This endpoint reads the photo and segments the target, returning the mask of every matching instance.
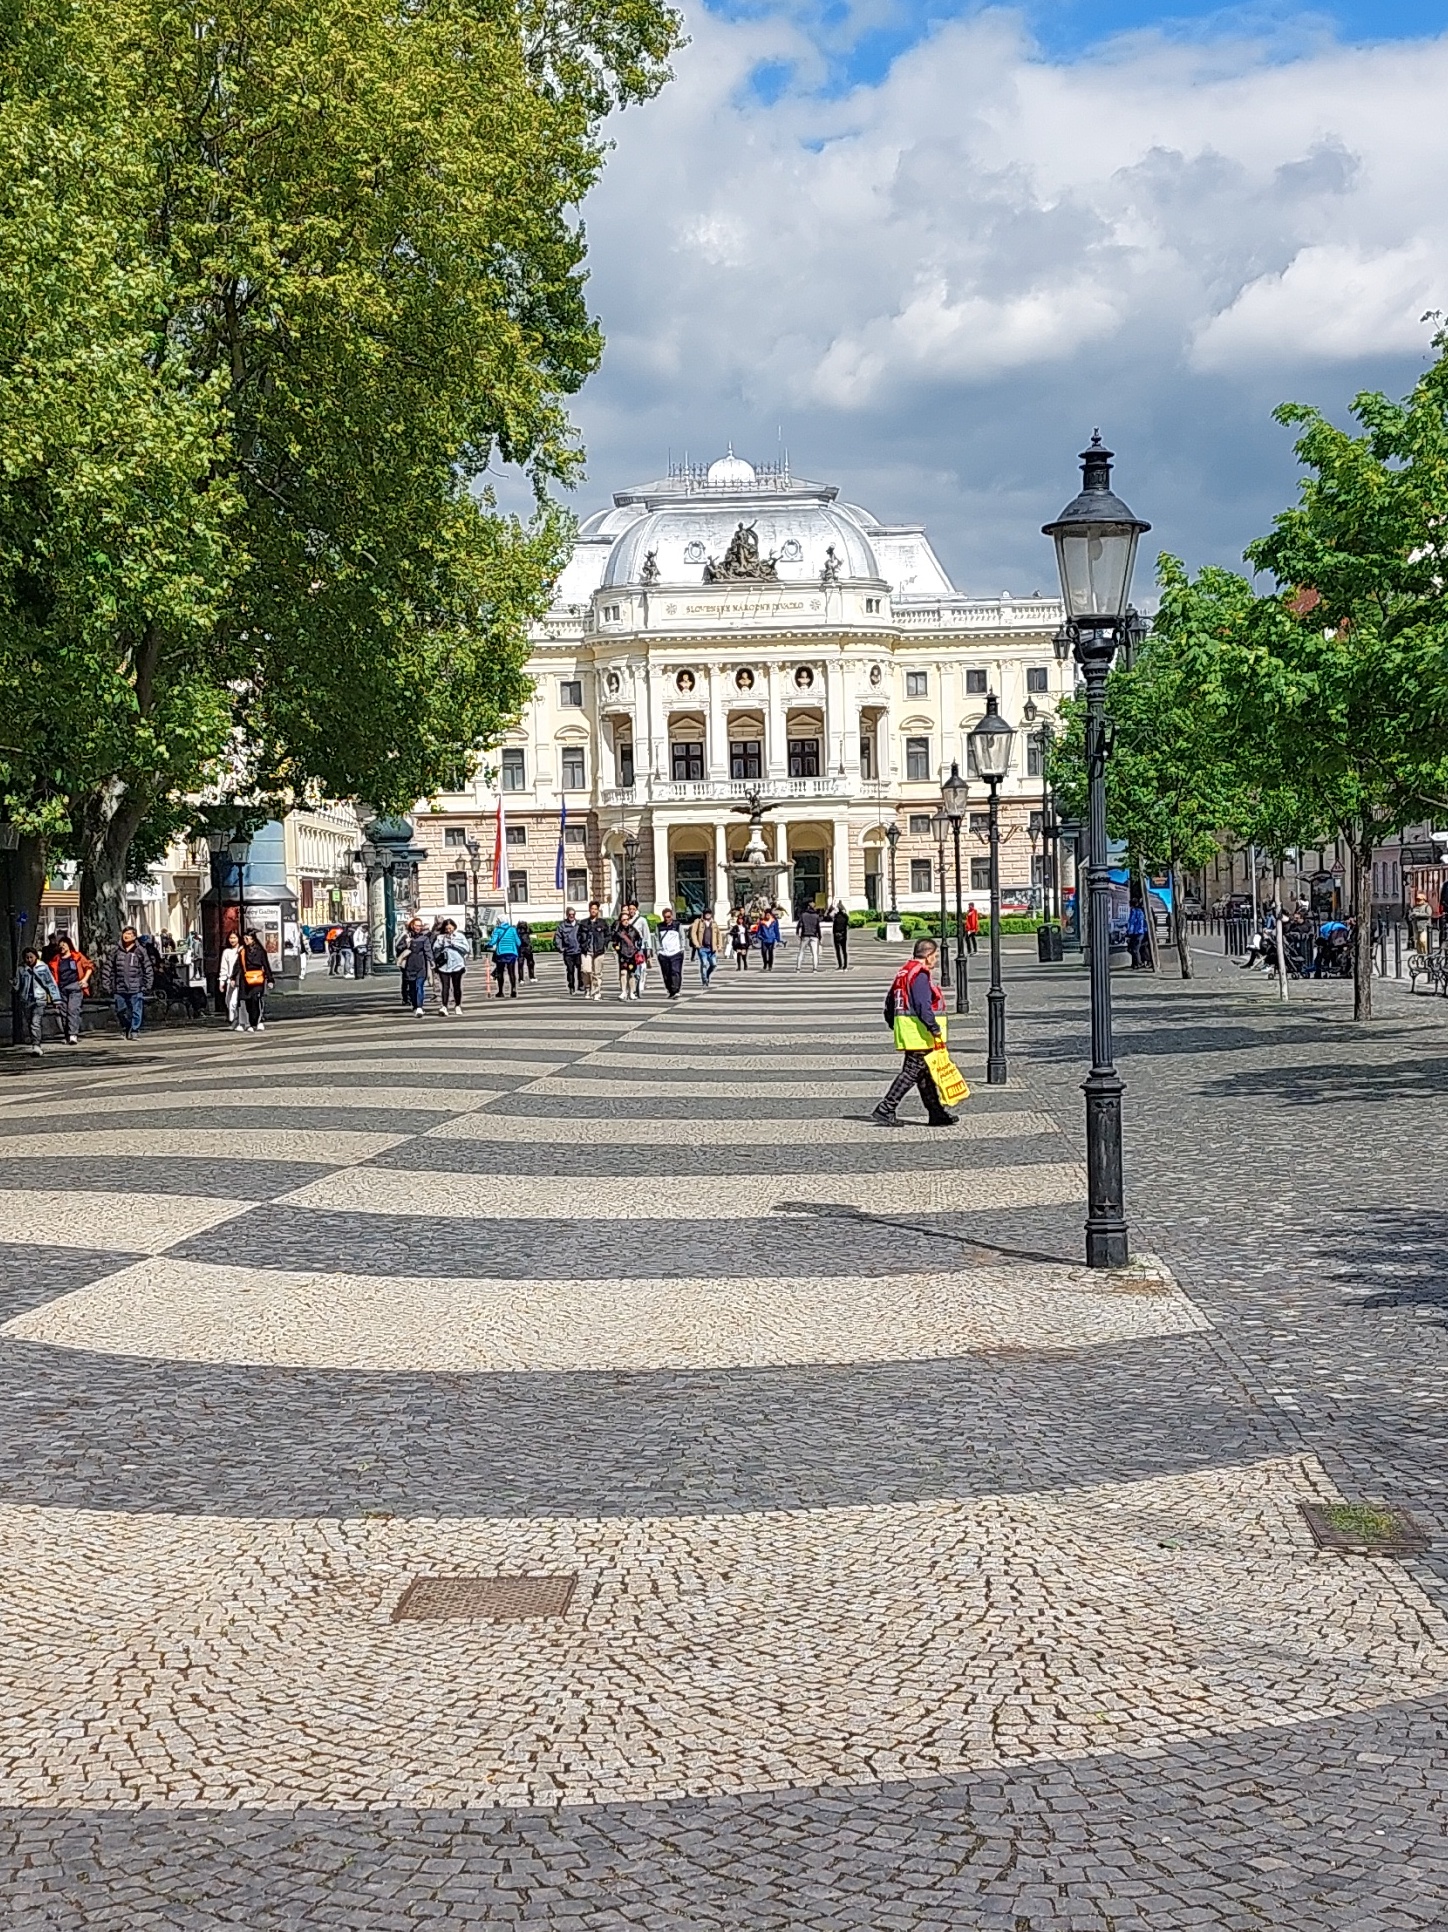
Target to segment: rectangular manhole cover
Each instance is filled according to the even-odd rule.
[[[1406,1511],[1375,1504],[1300,1505],[1319,1549],[1345,1555],[1394,1556],[1418,1554],[1429,1547],[1429,1539],[1419,1524]]]
[[[562,1616],[567,1612],[577,1580],[575,1575],[541,1575],[537,1576],[458,1577],[418,1577],[406,1588],[393,1613],[393,1621],[423,1619],[474,1619],[500,1621]]]

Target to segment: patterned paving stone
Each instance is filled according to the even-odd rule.
[[[143,1253],[158,1252],[191,1235],[243,1215],[252,1203],[235,1198],[131,1193],[121,1197],[99,1191],[11,1187],[0,1196],[5,1232],[14,1241],[97,1249],[110,1238],[117,1249]]]
[[[753,1175],[782,1146],[799,1146],[796,1137],[696,1141],[691,1123],[690,1144],[680,1145],[661,1134],[640,1144],[617,1135],[578,1135],[572,1126],[541,1138],[483,1138],[487,1126],[499,1127],[495,1116],[484,1114],[463,1117],[472,1129],[467,1135],[438,1133],[409,1140],[376,1156],[371,1168],[495,1176],[526,1175],[597,1178],[600,1138],[613,1139],[607,1157],[611,1178],[664,1177],[687,1181]],[[811,1174],[866,1171],[875,1176],[958,1169],[965,1153],[965,1140],[937,1133],[883,1140],[877,1134],[862,1132],[856,1138],[821,1134],[810,1149]],[[990,1163],[1017,1169],[1060,1160],[1068,1145],[1054,1133],[1047,1137],[988,1137]],[[580,1124],[595,1129],[602,1123],[590,1121]],[[522,1125],[515,1116],[507,1126]]]
[[[290,1194],[316,1178],[317,1164],[251,1157],[210,1159],[173,1155],[163,1160],[146,1155],[67,1155],[44,1160],[42,1165],[32,1158],[12,1160],[0,1155],[0,1218],[6,1214],[6,1194],[32,1190],[39,1180],[48,1194],[105,1193],[125,1197],[112,1208],[112,1215],[129,1216],[128,1198],[140,1194],[209,1197],[233,1202],[240,1191],[257,1201]]]
[[[97,1250],[37,1243],[0,1241],[0,1324],[123,1267],[132,1257],[113,1250]]]

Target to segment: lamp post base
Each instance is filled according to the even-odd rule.
[[[987,995],[987,1052],[986,1079],[988,1085],[1003,1085],[1007,1083],[1005,996],[1004,989],[998,985],[990,988]]]
[[[1088,1212],[1085,1225],[1087,1266],[1102,1268],[1123,1268],[1129,1261],[1129,1235],[1125,1218],[1121,1135],[1123,1083],[1114,1070],[1092,1071],[1082,1085],[1086,1100],[1086,1142],[1088,1193]]]

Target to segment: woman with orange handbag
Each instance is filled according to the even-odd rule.
[[[240,951],[241,996],[250,1029],[258,1033],[264,1029],[263,1009],[265,993],[275,980],[266,949],[255,930],[249,930]]]

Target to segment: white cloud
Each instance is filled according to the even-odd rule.
[[[1293,393],[1336,404],[1365,380],[1407,381],[1426,342],[1423,309],[1448,303],[1448,40],[1348,49],[1322,43],[1290,58],[1259,46],[1179,46],[1145,36],[1072,64],[1039,58],[1008,14],[947,23],[899,58],[882,81],[831,100],[797,90],[764,107],[750,96],[747,77],[760,62],[791,62],[808,87],[827,69],[820,46],[788,19],[729,22],[695,11],[676,80],[658,102],[619,121],[618,147],[588,208],[594,289],[610,348],[579,409],[599,490],[657,471],[667,443],[702,453],[729,438],[763,452],[783,422],[800,467],[826,468],[886,514],[932,516],[957,560],[996,579],[995,557],[1034,559],[1028,518],[1058,508],[1078,440],[1096,420],[1113,427],[1136,481],[1168,501],[1166,538],[1195,554],[1233,554],[1290,489],[1291,466],[1261,430],[1272,400]],[[1256,452],[1246,477],[1235,463],[1233,511],[1214,498],[1233,434]]]

